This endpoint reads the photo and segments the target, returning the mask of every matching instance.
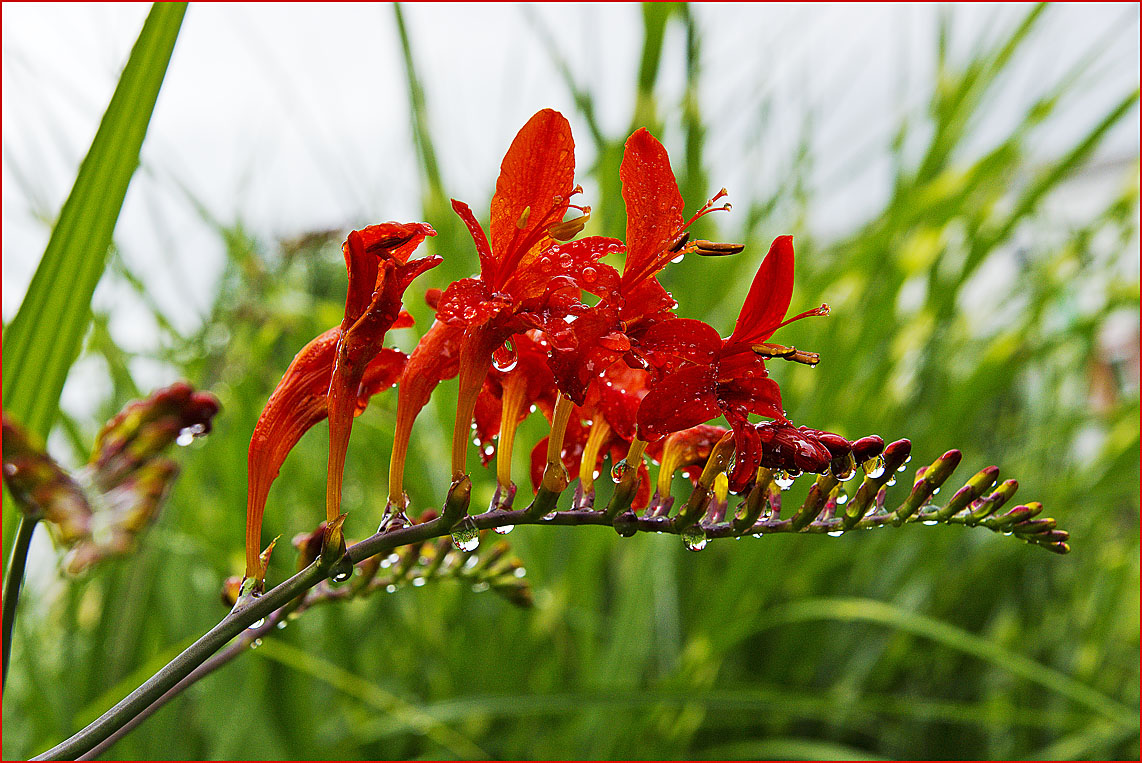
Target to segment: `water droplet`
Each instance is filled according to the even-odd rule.
[[[831,537],[838,537],[842,536],[845,532],[844,530],[835,530],[827,532],[827,535]]]
[[[349,569],[339,570],[332,574],[330,579],[335,583],[343,583],[349,580],[352,575],[352,568],[350,567]]]
[[[905,460],[903,464],[909,464],[912,460],[912,455],[908,455]]]
[[[454,531],[451,535],[454,546],[461,551],[470,552],[475,550],[479,544],[479,536],[476,528],[470,526],[466,526]]]
[[[680,263],[684,260],[684,254],[680,254],[670,260],[670,262],[675,264]]]
[[[479,562],[479,557],[476,555],[471,555],[464,561],[463,569],[468,570],[473,569]]]
[[[531,404],[529,408],[530,413],[534,413],[537,411],[537,407],[535,404]]]
[[[481,581],[473,584],[472,588],[473,592],[479,593],[486,592],[490,587],[489,583],[485,581]]]
[[[256,630],[264,626],[265,622],[265,618],[264,617],[257,620],[249,626],[248,625],[248,630]]]
[[[494,530],[497,534],[503,535],[507,535],[514,529],[515,525],[503,525],[505,526],[495,527]]]
[[[928,526],[933,526],[939,524],[939,522],[935,520],[922,520],[922,524]]]
[[[839,493],[836,498],[836,505],[842,506],[846,504],[849,500],[849,496],[845,493]]]
[[[280,630],[284,630],[288,624],[286,620],[282,620],[275,625],[276,629]]]
[[[526,575],[526,568],[520,567],[515,569],[514,573],[513,573],[516,578],[524,578]]]
[[[897,480],[895,476],[893,476],[886,482],[886,486],[894,486],[897,482]]]
[[[700,526],[694,525],[682,531],[681,537],[686,548],[691,551],[697,552],[705,548],[707,544],[707,537],[705,532]]]
[[[933,491],[932,493],[933,497],[934,495],[938,495],[940,492],[940,487],[936,487]]]
[[[597,278],[597,272],[595,268],[591,266],[588,266],[583,269],[582,274],[583,281],[588,284],[594,283]]]
[[[867,477],[875,479],[884,475],[885,467],[885,463],[882,455],[878,455],[873,458],[863,463],[862,467]]]
[[[258,638],[253,640],[250,644],[250,649],[256,649],[262,645],[262,639]]]
[[[545,521],[551,521],[555,519],[557,514],[555,510],[544,515],[542,518]]]
[[[791,476],[783,470],[778,470],[774,475],[774,482],[782,491],[786,490],[794,484],[795,478]]]
[[[756,533],[752,534],[752,537],[758,539],[762,538],[765,534],[758,532],[760,533]]]
[[[413,578],[411,582],[414,587],[421,587],[425,585],[426,581],[425,577],[418,577]]]
[[[499,372],[506,373],[514,369],[518,363],[518,355],[512,342],[510,339],[494,351],[492,358],[492,365]]]
[[[385,560],[390,566],[397,564],[400,560],[400,556],[396,553],[391,553]]]
[[[395,593],[397,589],[397,586],[393,584],[387,584],[384,590],[388,593]]]

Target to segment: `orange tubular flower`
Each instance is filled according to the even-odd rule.
[[[353,418],[364,410],[371,395],[393,386],[405,365],[406,356],[399,351],[381,348],[388,329],[411,325],[411,317],[400,309],[403,293],[414,278],[442,261],[434,255],[409,262],[409,257],[425,238],[436,234],[430,226],[420,223],[386,223],[351,232],[343,247],[349,279],[343,324],[321,334],[298,353],[269,399],[255,427],[248,454],[248,490],[246,546],[246,578],[262,579],[265,571],[259,558],[262,519],[268,491],[284,460],[304,432],[328,416],[330,420],[330,452],[327,480],[327,521],[339,517],[342,470]]]

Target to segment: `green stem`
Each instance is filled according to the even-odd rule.
[[[140,723],[136,718],[151,713],[172,697],[232,657],[230,649],[211,660],[212,656],[229,641],[260,620],[272,621],[277,611],[329,576],[329,567],[319,560],[240,609],[233,610],[218,624],[124,699],[91,724],[57,746],[32,760],[74,759],[95,749],[106,750],[105,741],[119,738]],[[561,511],[548,518],[532,516],[527,510],[504,511],[496,510],[467,518],[476,529],[483,530],[509,525],[612,526],[613,519],[607,512],[590,510]],[[439,517],[428,522],[379,533],[350,547],[346,553],[354,564],[397,547],[421,542],[451,533],[452,520],[448,517]],[[744,530],[727,521],[705,528],[707,537],[712,539],[754,534],[793,533],[822,534],[846,530],[844,518],[817,519],[799,529],[790,520],[772,519],[759,521]],[[681,531],[670,518],[632,516],[631,526],[634,531],[677,534]],[[851,529],[869,529],[894,524],[894,514],[878,513],[862,517]],[[906,518],[906,525],[932,519],[933,513],[921,512]],[[953,517],[942,524],[964,524],[962,518]],[[235,645],[244,650],[247,637]],[[259,623],[255,632],[260,632],[266,623]]]
[[[14,625],[19,597],[22,587],[30,544],[38,519],[23,515],[19,522],[10,560],[3,587],[3,634],[2,677],[3,685],[6,686]]]

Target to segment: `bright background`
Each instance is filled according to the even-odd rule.
[[[834,317],[791,326],[783,340],[823,353],[819,368],[775,368],[795,421],[855,436],[911,437],[919,466],[953,446],[965,450],[961,479],[994,462],[1072,531],[1074,552],[1063,559],[980,530],[917,528],[837,539],[783,537],[715,543],[696,556],[671,537],[622,540],[604,531],[521,528],[510,536],[537,590],[531,612],[449,583],[308,614],[291,629],[188,692],[113,750],[115,757],[442,757],[458,753],[416,733],[378,697],[400,697],[433,723],[447,724],[492,757],[1138,757],[1137,724],[1121,720],[1138,709],[1138,6],[1052,6],[1030,21],[1027,6],[409,6],[403,18],[424,101],[416,121],[395,13],[390,6],[202,5],[189,9],[118,226],[112,266],[97,292],[95,325],[63,396],[64,420],[50,443],[60,459],[78,463],[101,421],[132,397],[181,376],[218,393],[225,407],[215,434],[183,455],[184,473],[166,512],[133,559],[110,563],[80,581],[61,580],[49,542],[39,537],[4,708],[4,758],[34,754],[103,710],[224,613],[214,594],[222,578],[240,571],[246,446],[257,412],[297,348],[339,319],[345,279],[337,244],[349,228],[385,219],[429,219],[442,234],[426,248],[447,260],[409,295],[422,328],[429,317],[416,291],[476,269],[467,234],[444,212],[449,196],[486,210],[500,158],[515,132],[537,108],[556,107],[571,119],[595,233],[622,235],[616,166],[626,134],[644,124],[665,141],[691,208],[725,185],[736,210],[715,220],[717,235],[750,245],[739,259],[683,262],[664,276],[685,313],[729,331],[751,275],[773,235],[794,233],[799,247],[794,310],[829,301]],[[145,5],[3,5],[3,318],[14,314],[147,10]],[[380,397],[356,426],[345,483],[351,536],[370,532],[382,509],[394,398]],[[318,427],[291,458],[272,494],[266,531],[289,538],[317,521],[323,494],[324,436]],[[434,506],[444,492],[451,384],[418,422],[411,459],[417,505]],[[930,622],[991,641],[989,659],[923,629]],[[1061,688],[1056,676],[1090,687],[1110,704],[1094,707]],[[1005,665],[1028,658],[1042,666],[1044,681],[1018,679]],[[320,660],[345,668],[373,691],[330,679]],[[882,605],[897,615],[892,624],[869,622]],[[530,420],[522,438],[544,436],[540,422]],[[408,350],[416,333],[404,330],[394,340]],[[487,474],[476,500],[491,496]],[[279,580],[293,562],[280,554]]]

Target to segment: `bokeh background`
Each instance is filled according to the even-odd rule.
[[[694,555],[674,537],[620,538],[605,528],[518,528],[509,537],[536,591],[529,611],[450,581],[313,611],[170,704],[110,751],[125,758],[1137,758],[1139,754],[1138,6],[422,5],[194,6],[188,12],[119,223],[85,348],[69,379],[51,449],[63,462],[81,463],[101,422],[131,399],[180,377],[216,392],[225,407],[212,435],[181,452],[184,472],[163,515],[132,557],[103,564],[81,579],[64,578],[46,534],[36,536],[3,711],[3,757],[37,754],[94,718],[221,618],[220,581],[242,570],[246,444],[260,408],[298,347],[340,319],[346,282],[338,245],[349,229],[385,219],[428,219],[442,234],[426,248],[446,259],[409,293],[418,327],[393,333],[407,351],[432,318],[418,291],[476,271],[470,238],[447,209],[449,197],[486,211],[503,151],[533,111],[553,106],[572,121],[585,200],[595,211],[588,233],[623,235],[617,169],[625,136],[644,125],[665,141],[690,209],[725,185],[735,210],[703,220],[705,235],[748,244],[741,257],[680,262],[662,277],[687,314],[728,333],[756,266],[774,235],[794,233],[798,256],[794,311],[829,302],[833,315],[784,328],[781,340],[822,353],[818,368],[775,366],[793,420],[846,434],[912,438],[917,466],[956,446],[966,453],[961,478],[993,462],[1072,533],[1073,553],[1063,558],[978,529],[909,527],[875,533],[719,541]],[[3,5],[3,320],[13,317],[147,10],[146,6]],[[379,396],[355,426],[344,485],[351,537],[371,533],[383,509],[395,395]],[[321,518],[327,440],[318,426],[289,458],[270,496],[266,532],[290,538]],[[436,506],[447,486],[454,383],[443,385],[415,427],[408,486],[416,507]],[[473,500],[487,503],[495,480],[481,472]],[[521,429],[521,444],[546,434],[536,416]],[[270,578],[284,579],[293,561],[279,550]]]

